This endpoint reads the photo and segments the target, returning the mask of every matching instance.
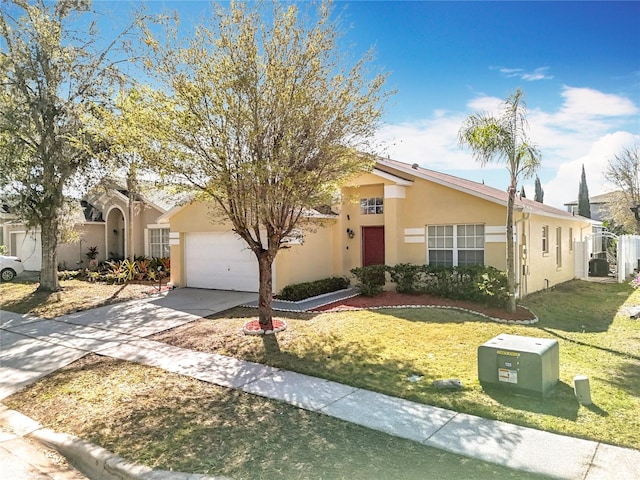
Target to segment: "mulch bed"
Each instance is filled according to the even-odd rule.
[[[507,321],[524,322],[536,321],[536,317],[533,313],[524,307],[518,306],[516,312],[510,313],[503,309],[484,305],[472,302],[448,299],[425,294],[416,295],[402,294],[395,292],[384,292],[374,297],[367,297],[360,295],[319,307],[315,311],[337,311],[406,306],[454,307],[480,313],[487,316]]]
[[[287,324],[284,320],[273,318],[272,321],[272,325],[273,329],[269,330],[263,330],[263,326],[260,324],[258,319],[253,319],[247,322],[243,326],[243,332],[247,335],[268,335],[277,333],[283,331],[287,328]]]

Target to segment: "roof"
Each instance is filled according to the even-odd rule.
[[[411,165],[395,160],[378,158],[376,168],[381,170],[390,169],[396,170],[402,174],[409,175],[427,180],[507,207],[508,197],[507,192],[481,183],[428,169],[421,167],[416,164]],[[544,216],[566,218],[577,217],[572,213],[532,200],[516,196],[514,209],[526,213],[532,213]],[[386,172],[392,174],[398,175],[393,172]]]
[[[80,205],[82,209],[84,221],[91,222],[104,222],[103,216],[101,211],[85,200],[80,200]]]
[[[602,194],[590,197],[588,202],[591,204],[602,204],[609,203],[614,200],[615,195],[621,193],[615,191],[613,192],[609,192]],[[563,204],[566,206],[578,206],[578,200],[577,200]]]

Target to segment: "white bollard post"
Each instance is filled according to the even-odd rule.
[[[574,377],[574,391],[577,398],[580,404],[585,405],[590,405],[592,404],[589,381],[588,377],[583,375],[578,375]]]

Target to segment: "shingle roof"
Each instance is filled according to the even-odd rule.
[[[410,165],[406,163],[395,160],[378,158],[376,167],[382,170],[390,168],[411,175],[443,185],[454,189],[460,191],[506,206],[508,201],[508,196],[507,192],[481,183],[428,169],[415,165]],[[532,200],[516,196],[514,207],[517,210],[547,216],[563,217],[564,218],[575,217],[572,213]]]
[[[614,200],[616,194],[621,192],[608,192],[603,194],[592,196],[588,199],[590,204],[601,204],[608,203]],[[564,205],[569,206],[575,205],[576,207],[578,204],[578,200],[573,201],[565,203]]]

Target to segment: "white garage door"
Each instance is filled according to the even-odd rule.
[[[233,232],[225,232],[223,233],[187,233],[185,241],[185,274],[187,287],[254,292],[258,291],[259,280],[257,259],[252,251],[248,249],[246,243]]]
[[[21,258],[25,270],[32,271],[41,271],[42,251],[40,233],[24,232],[15,232],[11,234],[14,236],[15,253],[11,253]]]

